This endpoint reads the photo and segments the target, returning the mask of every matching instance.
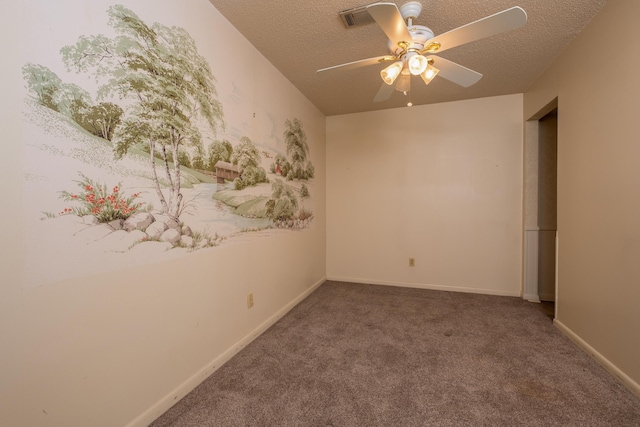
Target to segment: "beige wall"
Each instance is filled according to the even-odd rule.
[[[558,96],[558,221],[559,247],[557,319],[559,326],[592,351],[639,393],[640,378],[640,241],[640,129],[638,122],[640,103],[640,28],[636,22],[640,12],[640,2],[633,0],[610,1],[524,96],[524,119],[528,119]]]
[[[303,121],[316,173],[312,191],[315,219],[312,229],[295,232],[281,232],[274,236],[254,238],[200,251],[178,260],[30,288],[23,284],[23,256],[35,242],[24,241],[21,229],[22,166],[21,155],[22,62],[19,25],[24,1],[5,5],[0,32],[3,44],[2,101],[3,166],[0,170],[0,183],[3,198],[0,224],[1,244],[0,316],[0,426],[99,426],[146,425],[215,369],[325,277],[325,118],[248,43],[222,17],[206,0],[172,5],[166,12],[194,20],[186,29],[196,37],[208,36],[208,40],[233,40],[233,60],[250,64],[255,75],[250,86],[240,88],[249,96],[272,100],[273,108],[284,118],[298,117]],[[245,306],[248,291],[254,292],[255,307],[250,310]],[[217,85],[228,84],[220,71]],[[131,8],[141,8],[138,1]]]
[[[391,110],[327,117],[327,277],[340,280],[510,295],[521,295],[521,237],[522,139],[523,131],[521,94]],[[415,267],[408,267],[408,258],[415,258]]]
[[[17,61],[20,56],[20,37],[19,22],[14,18],[22,12],[18,1],[3,6],[4,11],[0,18],[1,51],[4,58],[0,73],[0,90],[3,95],[0,101],[0,120],[3,138],[2,150],[4,161],[0,173],[0,190],[3,200],[0,216],[0,233],[4,244],[0,245],[0,349],[0,406],[0,424],[20,426],[22,398],[22,346],[23,307],[24,299],[20,281],[23,255],[23,243],[21,239],[21,207],[20,203],[22,167],[21,150],[19,141],[21,116],[20,112],[21,76],[19,66],[12,67],[7,65]]]

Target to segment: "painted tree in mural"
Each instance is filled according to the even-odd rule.
[[[22,70],[23,76],[29,90],[34,96],[38,103],[44,106],[73,118],[72,107],[76,103],[91,104],[90,95],[85,90],[74,84],[64,83],[55,73],[45,66],[37,64],[28,63],[23,66]]]
[[[61,89],[62,81],[57,75],[48,68],[44,66],[36,64],[26,64],[22,69],[23,76],[27,84],[27,88],[33,93],[38,103],[55,111],[59,111],[55,98]]]
[[[266,216],[278,226],[293,218],[294,214],[298,208],[298,201],[294,193],[293,189],[279,179],[277,179],[272,184],[272,198],[266,202]]]
[[[302,128],[302,124],[296,117],[292,121],[287,119],[285,122],[285,130],[283,134],[286,145],[286,152],[291,160],[290,170],[287,174],[287,179],[304,179],[313,178],[314,172],[313,165],[308,161],[309,151],[306,134]]]
[[[226,140],[220,141],[217,140],[209,145],[208,149],[207,168],[210,170],[215,172],[215,166],[218,161],[231,162],[231,157],[233,153],[233,148],[230,142]]]
[[[23,66],[22,71],[29,90],[39,104],[68,116],[90,133],[105,139],[111,140],[115,129],[120,122],[123,111],[118,105],[110,102],[102,102],[94,106],[91,97],[87,91],[74,84],[64,83],[53,71],[42,65],[28,63]]]
[[[74,100],[71,105],[70,108],[72,118],[85,129],[95,135],[110,141],[113,139],[114,132],[116,128],[121,122],[121,118],[124,112],[122,108],[116,104],[109,102],[102,102],[97,105],[90,105],[82,100]]]
[[[155,22],[150,27],[130,10],[120,4],[108,8],[109,23],[115,30],[118,36],[111,38],[101,35],[81,37],[75,45],[63,48],[61,52],[66,65],[80,72],[93,72],[101,84],[98,95],[101,99],[116,96],[127,100],[126,116],[115,132],[114,138],[116,154],[123,157],[131,147],[147,144],[155,189],[164,213],[175,219],[179,217],[183,203],[181,189],[180,164],[172,159],[178,159],[181,147],[187,146],[202,147],[202,137],[197,124],[205,124],[215,134],[219,127],[224,127],[222,106],[217,100],[214,77],[206,60],[198,52],[194,41],[184,29],[164,26]],[[168,193],[165,197],[156,165],[156,153],[160,158]]]
[[[234,189],[240,190],[248,186],[252,186],[262,182],[268,182],[266,175],[266,171],[260,166],[261,162],[261,155],[251,140],[247,136],[240,138],[240,142],[236,147],[231,157],[231,162],[239,167],[242,175],[234,180]]]

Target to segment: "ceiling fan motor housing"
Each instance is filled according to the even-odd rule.
[[[434,37],[433,31],[428,27],[420,25],[413,25],[408,28],[413,40],[411,40],[409,45],[403,49],[403,47],[393,44],[393,42],[389,41],[388,46],[391,53],[398,58],[410,51],[420,52],[424,47],[427,41]]]

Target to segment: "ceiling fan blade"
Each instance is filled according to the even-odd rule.
[[[392,56],[386,55],[351,62],[329,67],[317,70],[317,73],[328,71],[340,68],[340,69],[345,70],[366,66],[397,60]]]
[[[431,56],[427,58],[433,61],[433,66],[439,70],[438,76],[439,76],[463,87],[469,87],[479,81],[483,76],[482,74],[467,68],[454,62],[445,59],[440,57]]]
[[[392,3],[375,3],[367,6],[367,10],[371,16],[381,28],[396,47],[400,42],[412,43],[412,37],[396,4]]]
[[[424,50],[431,53],[441,52],[454,47],[494,35],[523,26],[527,21],[527,15],[523,8],[516,6],[454,29],[428,40]],[[429,51],[429,46],[433,46],[435,42],[440,46]]]
[[[378,91],[373,101],[376,102],[380,102],[388,100],[390,98],[394,91],[394,85],[389,85],[385,83],[382,83],[382,85]]]

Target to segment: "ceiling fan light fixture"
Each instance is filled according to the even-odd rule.
[[[421,77],[426,85],[428,85],[434,77],[438,74],[439,70],[431,65],[429,64],[426,68],[423,73],[420,74]]]
[[[403,61],[398,61],[385,68],[381,72],[381,76],[384,82],[389,85],[392,85],[396,79],[402,71],[403,67]]]
[[[429,64],[427,58],[421,55],[414,52],[408,59],[408,67],[411,74],[415,75],[419,75],[423,73],[427,68]]]

